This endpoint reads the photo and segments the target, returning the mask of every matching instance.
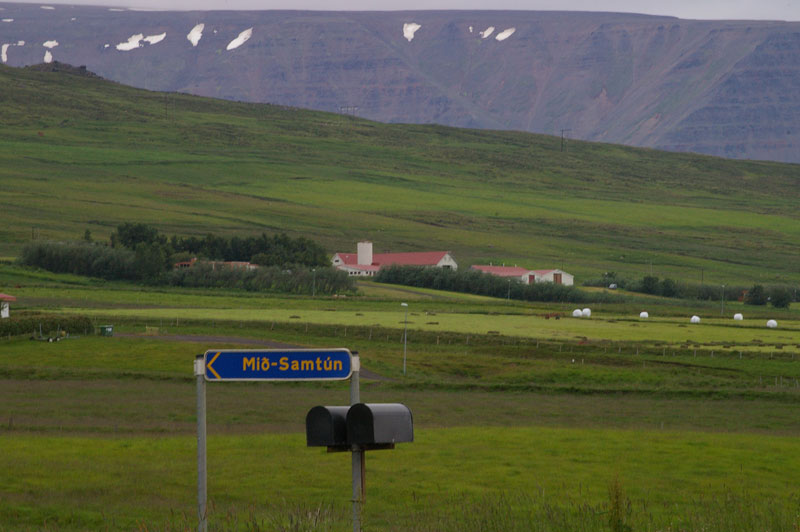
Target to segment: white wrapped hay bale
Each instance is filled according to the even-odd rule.
[[[587,318],[591,317],[591,309],[589,308],[585,308],[581,310],[582,316],[583,317]]]
[[[768,320],[766,324],[767,327],[773,329],[778,327],[778,324],[776,320]]]
[[[642,319],[648,319],[649,317],[649,313],[645,311],[641,311],[643,312],[640,312],[639,317]]]
[[[693,315],[690,320],[690,323],[695,324],[699,324],[701,320],[699,316],[695,315]]]
[[[572,312],[572,316],[576,318],[581,318],[583,315],[581,309],[576,309]]]
[[[734,320],[737,321],[742,321],[743,319],[743,315],[740,313],[736,313],[733,317]]]

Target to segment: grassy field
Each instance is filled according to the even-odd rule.
[[[800,529],[797,477],[800,472],[800,312],[725,302],[681,301],[621,293],[611,302],[593,305],[591,319],[571,319],[572,305],[527,303],[361,282],[357,294],[321,298],[138,286],[24,269],[9,262],[30,238],[106,238],[119,223],[133,220],[154,224],[165,234],[251,234],[279,232],[318,238],[330,251],[353,251],[357,239],[372,238],[377,250],[450,249],[463,266],[474,261],[563,268],[585,279],[613,270],[638,277],[648,273],[707,283],[799,282],[800,222],[796,207],[800,165],[737,161],[577,142],[561,153],[559,139],[518,133],[377,124],[346,116],[146,92],[83,77],[0,67],[0,208],[5,216],[0,233],[0,291],[17,295],[11,315],[84,315],[115,328],[112,338],[77,330],[61,341],[33,341],[25,335],[0,338],[0,530],[186,530],[195,528],[196,466],[194,356],[209,349],[286,344],[314,347],[347,347],[360,354],[364,370],[361,398],[370,402],[403,402],[414,412],[415,442],[368,454],[365,531],[788,531]],[[210,530],[350,530],[349,455],[305,447],[304,414],[315,405],[348,403],[348,382],[320,384],[217,383],[208,387]],[[404,374],[403,330],[409,330]],[[766,319],[778,319],[778,329],[766,329]]]
[[[590,319],[544,319],[541,314],[571,310],[557,305],[534,305],[369,284],[359,294],[344,298],[279,297],[223,291],[161,290],[34,272],[7,265],[0,267],[0,278],[20,295],[11,313],[84,313],[115,326],[113,338],[80,333],[58,342],[35,342],[24,337],[0,338],[0,530],[186,530],[195,527],[195,384],[191,369],[194,356],[209,349],[262,345],[269,340],[307,346],[345,346],[359,352],[367,377],[362,380],[361,399],[371,402],[403,402],[414,414],[415,442],[368,453],[365,531],[583,530],[794,531],[800,506],[795,480],[800,471],[800,422],[795,414],[800,400],[800,321],[795,309],[782,312],[778,331],[762,327],[771,309],[752,309],[744,325],[714,317],[717,305],[699,306],[704,323],[689,328],[685,303],[647,299],[664,317],[643,321],[629,317],[641,300],[609,304]],[[210,530],[350,530],[350,456],[305,446],[304,414],[317,404],[347,404],[349,383],[214,383],[208,385]],[[403,299],[410,303],[407,376],[402,374]],[[696,336],[682,347],[685,334]]]
[[[709,283],[798,282],[800,276],[791,257],[797,256],[800,226],[796,208],[800,165],[739,161],[578,142],[562,153],[558,138],[511,132],[461,130],[436,126],[383,125],[350,117],[272,106],[208,100],[177,94],[152,93],[79,76],[14,69],[0,65],[0,117],[4,149],[0,155],[1,204],[5,222],[0,229],[0,255],[13,256],[29,238],[80,238],[88,228],[96,238],[106,238],[117,224],[133,220],[154,224],[167,234],[252,234],[281,231],[297,236],[315,236],[331,251],[354,251],[356,240],[373,239],[377,252],[425,249],[449,249],[463,266],[476,262],[517,263],[533,268],[560,267],[585,279],[612,270],[639,277],[647,273]]]

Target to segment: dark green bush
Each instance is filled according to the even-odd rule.
[[[772,306],[776,308],[788,308],[792,302],[793,294],[788,288],[780,286],[781,287],[773,287],[770,291],[769,299]]]
[[[207,263],[198,263],[193,267],[173,270],[162,277],[165,283],[175,286],[206,288],[218,288],[239,289],[248,291],[299,294],[335,294],[355,290],[354,281],[344,272],[330,267],[311,269],[298,266],[286,269],[273,266],[269,267],[262,267],[252,270],[241,268],[233,268]]]
[[[114,248],[82,241],[64,242],[34,241],[23,246],[19,261],[24,265],[38,267],[52,272],[97,277],[105,279],[113,279],[136,280],[141,278],[136,261],[136,256],[133,251],[123,248]]]
[[[41,314],[23,314],[16,316],[12,314],[11,318],[0,319],[0,337],[24,335],[38,335],[40,331],[45,336],[54,336],[58,330],[74,335],[91,334],[95,329],[89,317],[83,316],[55,315]]]
[[[645,276],[642,281],[640,291],[647,294],[658,295],[659,293],[659,278],[655,276]]]
[[[757,284],[752,287],[746,294],[744,299],[744,303],[750,305],[766,305],[768,300],[768,296],[766,291],[763,286]]]

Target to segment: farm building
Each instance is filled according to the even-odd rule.
[[[190,268],[196,265],[210,265],[213,271],[214,270],[226,268],[227,269],[242,270],[253,270],[258,268],[258,264],[253,264],[249,262],[237,261],[207,261],[199,260],[196,258],[192,258],[191,260],[187,261],[178,262],[173,265],[174,269]]]
[[[574,282],[574,276],[559,269],[543,270],[529,270],[525,268],[517,267],[485,265],[474,265],[470,268],[500,277],[516,279],[526,284],[533,282],[549,282],[571,286]]]
[[[535,277],[532,271],[525,268],[514,266],[513,267],[507,266],[481,265],[474,265],[470,268],[499,277],[515,279],[524,283],[525,284],[530,284],[530,282],[535,281]]]
[[[535,277],[535,282],[551,282],[557,284],[562,284],[568,286],[572,286],[574,282],[574,276],[559,269],[551,269],[549,270],[535,270],[532,272]]]
[[[0,318],[10,318],[10,307],[9,302],[16,302],[16,297],[6,294],[0,293]]]
[[[351,276],[373,276],[379,271],[381,267],[393,265],[414,266],[426,266],[457,270],[457,264],[448,251],[416,252],[375,254],[371,242],[364,241],[357,244],[357,253],[337,253],[331,258],[332,265],[336,268],[347,272]]]

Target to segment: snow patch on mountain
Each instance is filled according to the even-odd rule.
[[[144,35],[140,33],[141,34],[134,34],[125,42],[120,43],[116,45],[116,49],[120,51],[130,51],[137,48],[141,46],[140,42],[144,39]]]
[[[230,51],[239,47],[242,45],[252,37],[253,27],[243,31],[233,40],[227,45],[226,50]]]
[[[512,27],[505,30],[499,33],[495,37],[497,41],[502,41],[506,39],[515,33],[516,29],[516,28]]]
[[[421,28],[421,25],[417,23],[412,22],[410,23],[404,23],[403,28],[403,36],[410,42],[413,40],[415,32]]]
[[[187,34],[186,38],[190,41],[193,47],[197,46],[202,36],[205,25],[201,23],[194,26],[191,31]]]
[[[150,45],[156,44],[164,40],[166,36],[166,32],[163,33],[158,35],[153,35],[145,37],[143,40],[148,42]]]

